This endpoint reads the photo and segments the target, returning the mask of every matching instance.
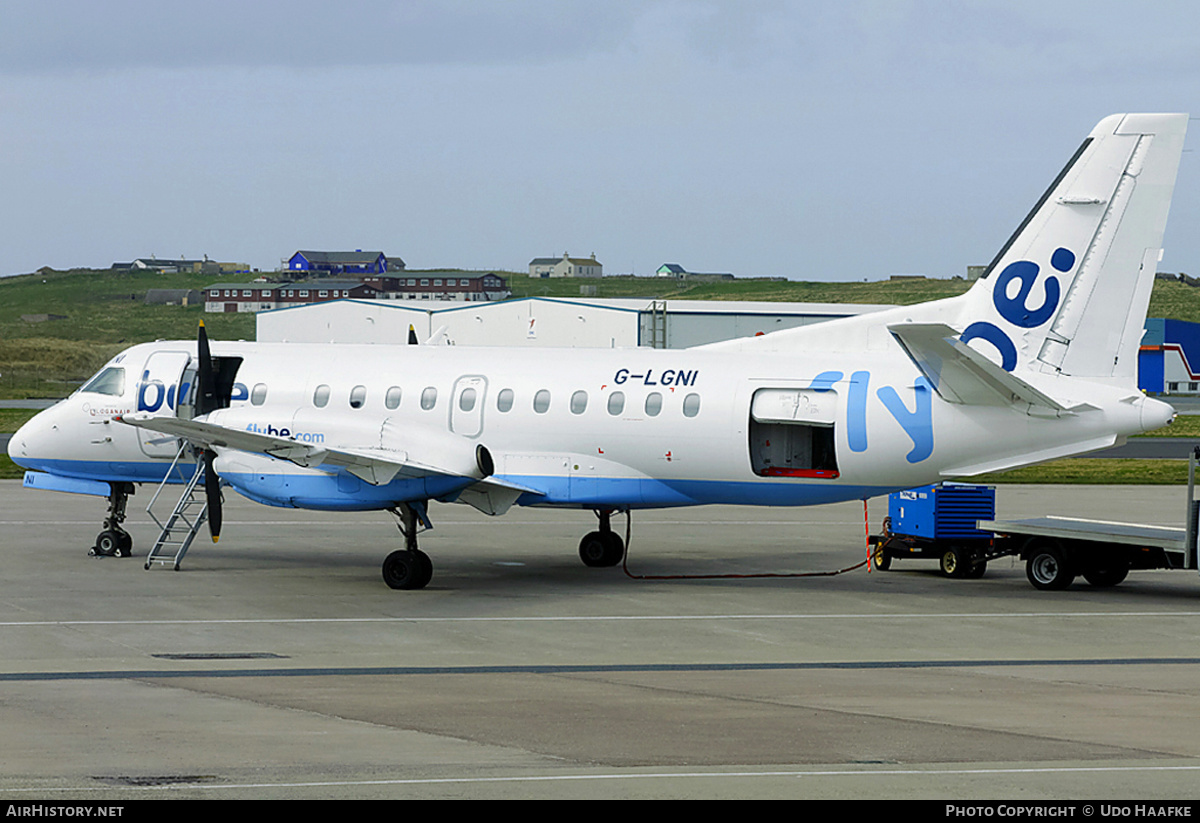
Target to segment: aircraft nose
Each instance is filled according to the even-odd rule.
[[[23,424],[10,438],[7,445],[7,452],[10,459],[18,465],[24,468],[29,468],[28,461],[38,454],[38,444],[45,439],[44,432],[46,424],[44,411]]]
[[[21,459],[27,451],[27,444],[28,440],[27,433],[30,421],[28,421],[18,429],[17,432],[9,436],[6,450],[9,457],[13,462],[22,465]]]

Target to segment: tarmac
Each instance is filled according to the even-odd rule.
[[[331,514],[261,507],[228,492],[221,542],[198,539],[178,572],[131,559],[89,557],[105,500],[22,489],[18,481],[0,481],[4,558],[0,580],[0,796],[10,801],[289,798],[564,798],[1195,799],[1200,793],[1200,657],[1197,647],[1200,583],[1195,571],[1136,572],[1114,589],[1093,589],[1081,580],[1062,593],[1033,590],[1019,560],[995,560],[982,580],[943,579],[933,561],[899,560],[885,573],[860,567],[834,576],[754,577],[741,575],[830,572],[862,563],[866,526],[861,502],[803,509],[700,508],[634,513],[627,568],[636,575],[729,575],[699,579],[635,579],[619,568],[587,569],[577,558],[578,539],[596,524],[590,512],[521,509],[492,519],[464,506],[436,504],[420,545],[434,558],[434,581],[422,591],[392,591],[381,581],[380,564],[401,539],[386,513]],[[1182,520],[1184,490],[1170,487],[1000,487],[996,515],[1007,518],[1052,513],[1173,524]],[[135,555],[143,556],[157,532],[143,510],[151,491],[144,486],[129,504]],[[887,509],[883,498],[870,501],[869,523],[875,531]]]

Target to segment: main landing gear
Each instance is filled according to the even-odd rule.
[[[97,536],[95,544],[88,554],[94,556],[111,556],[130,557],[132,553],[133,540],[131,535],[121,527],[126,517],[126,508],[129,495],[134,493],[133,483],[114,482],[110,484],[111,490],[107,515],[103,522],[103,529]]]
[[[621,563],[625,555],[625,547],[623,539],[611,529],[611,518],[612,510],[596,510],[595,513],[599,519],[599,530],[591,532],[583,537],[579,546],[579,555],[584,564],[590,567],[611,567]]]
[[[382,564],[382,577],[390,588],[404,590],[422,589],[431,581],[433,570],[431,559],[417,547],[417,532],[432,528],[424,501],[414,501],[389,509],[398,519],[398,527],[405,539],[405,548],[389,553]],[[625,542],[611,527],[612,509],[594,511],[599,520],[599,529],[584,536],[579,544],[579,555],[584,564],[590,567],[609,567],[619,565],[625,557]]]
[[[418,525],[428,529],[433,527],[427,516],[424,503],[420,502],[403,503],[389,510],[399,518],[398,527],[405,539],[405,548],[391,553],[385,558],[382,568],[383,577],[388,586],[394,589],[410,590],[423,588],[430,582],[433,572],[432,562],[428,556],[417,548]]]

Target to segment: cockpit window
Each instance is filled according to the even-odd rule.
[[[120,367],[110,367],[102,370],[80,389],[81,392],[117,396],[123,395],[125,384],[125,369]]]

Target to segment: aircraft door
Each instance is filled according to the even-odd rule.
[[[487,381],[484,376],[461,376],[455,383],[452,396],[450,419],[450,430],[467,437],[478,437],[482,431],[482,418],[486,395]]]
[[[148,357],[136,387],[136,412],[158,415],[175,415],[180,404],[180,394],[187,395],[191,389],[183,380],[184,371],[191,359],[189,353],[181,351],[155,351]],[[139,427],[138,434],[141,449],[149,458],[174,458],[179,449],[178,438]]]
[[[756,391],[751,402],[749,441],[751,464],[755,475],[772,477],[837,478],[839,474],[836,453],[835,422],[837,418],[837,394],[832,390],[765,388]]]

